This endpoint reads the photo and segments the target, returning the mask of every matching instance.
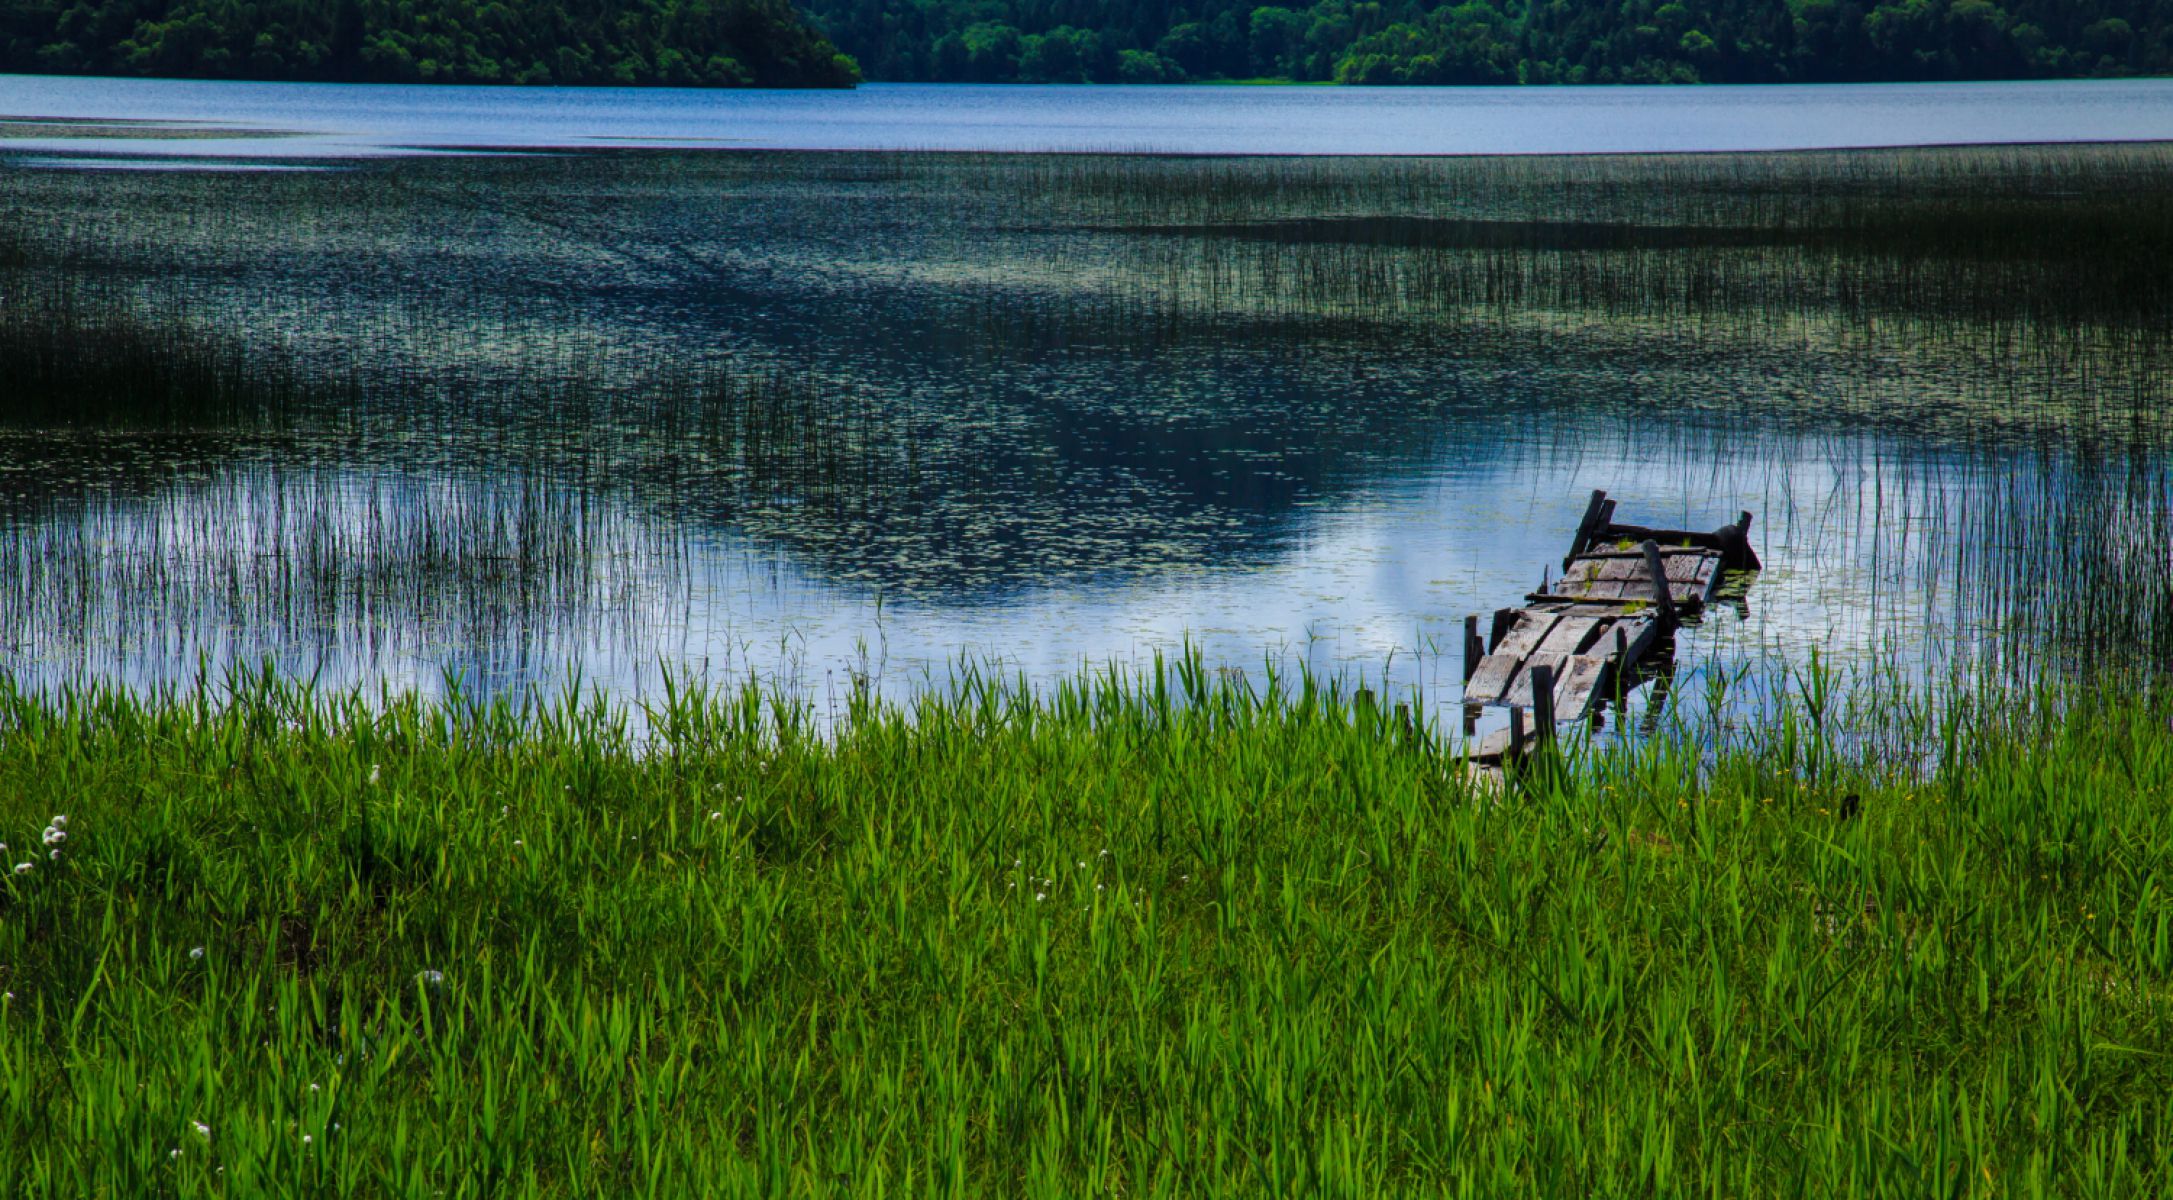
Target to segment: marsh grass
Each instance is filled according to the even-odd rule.
[[[324,520],[353,515],[321,481],[336,466],[438,505],[421,479],[482,480],[669,533],[575,539],[625,577],[650,545],[661,593],[676,594],[687,544],[733,540],[780,551],[829,588],[947,604],[1273,563],[1305,545],[1317,519],[1425,477],[1470,475],[1634,431],[1657,469],[1694,477],[1763,445],[1772,466],[1853,438],[1864,456],[1924,444],[1970,461],[1907,460],[1939,508],[1880,544],[1886,594],[1950,606],[1909,618],[2038,664],[2157,653],[2166,479],[2143,469],[2113,489],[2089,460],[2146,464],[2172,444],[2166,356],[2173,152],[2158,145],[1722,156],[1346,160],[987,155],[621,154],[369,166],[311,177],[90,180],[32,171],[0,179],[10,225],[0,361],[50,383],[0,414],[0,498],[21,555],[56,555],[47,577],[98,575],[102,546],[158,541],[126,527],[181,495],[211,495],[229,520],[281,470]],[[514,586],[493,543],[442,532],[471,518],[453,509],[402,518],[484,558],[407,577],[441,581],[450,611],[547,605],[584,572],[550,567]],[[1898,510],[1871,504],[1825,518],[1834,545],[1876,542]],[[304,576],[228,561],[246,591],[271,597]],[[343,534],[340,545],[379,564],[424,560]],[[221,492],[201,481],[228,471],[252,480]]]
[[[154,502],[92,500],[64,506],[0,532],[0,603],[20,648],[63,659],[123,662],[148,653],[230,653],[249,646],[315,661],[329,651],[384,657],[435,642],[521,641],[541,630],[581,625],[603,628],[644,620],[650,606],[672,596],[680,548],[669,532],[613,506],[534,480],[391,476],[257,467],[222,473],[210,481],[177,483]]]
[[[186,313],[152,317],[120,295],[50,274],[29,272],[0,277],[0,361],[7,373],[6,403],[0,406],[0,426],[86,432],[120,428],[236,432],[265,430],[286,422],[307,404],[331,410],[342,396],[326,383],[307,380],[279,357],[251,351],[241,340],[221,335]]]
[[[675,688],[634,733],[622,715],[577,694],[529,700],[320,695],[259,675],[148,697],[97,686],[35,695],[0,685],[0,833],[30,870],[0,876],[0,1165],[16,1194],[681,1195],[1873,1194],[2133,1196],[2166,1190],[2173,913],[2165,891],[2173,751],[2162,706],[2141,694],[1933,704],[1924,758],[1843,753],[1816,678],[1789,681],[1786,718],[1718,739],[1685,718],[1641,745],[1583,746],[1493,792],[1451,769],[1431,728],[1404,735],[1344,689],[1301,677],[1264,692],[1213,678],[1193,659],[1163,671],[1075,678],[1032,690],[970,673],[903,708],[859,698],[835,737],[818,737],[802,697]]]
[[[12,380],[0,427],[19,463],[0,476],[0,609],[11,647],[48,657],[120,660],[161,645],[195,652],[223,646],[317,656],[332,649],[372,659],[434,643],[523,642],[540,630],[631,628],[684,598],[684,534],[651,500],[661,490],[703,513],[755,524],[766,512],[864,514],[871,489],[914,477],[914,447],[869,407],[838,402],[818,379],[776,371],[652,369],[630,386],[580,372],[444,395],[375,380],[366,369],[328,370],[273,349],[249,350],[189,323],[155,319],[140,300],[56,286],[0,316],[0,360]],[[445,437],[437,412],[460,408],[466,437]]]

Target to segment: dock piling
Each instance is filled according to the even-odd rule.
[[[1542,743],[1550,741],[1555,731],[1554,671],[1544,664],[1534,664],[1529,669],[1531,677],[1532,701],[1535,740]]]

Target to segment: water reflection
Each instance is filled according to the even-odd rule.
[[[2071,670],[2158,653],[2169,599],[2161,263],[2164,153],[2111,151],[1794,164],[1252,164],[626,156],[515,164],[410,163],[312,179],[134,178],[96,209],[79,178],[0,176],[8,222],[6,352],[25,384],[0,447],[7,665],[38,680],[85,672],[150,683],[261,656],[327,682],[430,686],[455,669],[478,691],[579,678],[637,696],[666,664],[824,689],[849,676],[901,693],[967,659],[1041,678],[1194,644],[1219,666],[1362,670],[1455,702],[1461,618],[1517,599],[1561,553],[1592,487],[1643,523],[1709,526],[1750,509],[1767,568],[1746,598],[1683,635],[1683,668],[1807,654],[1922,673],[1986,666]],[[1260,224],[1356,197],[1383,209],[1458,208],[1458,237],[1262,237]],[[1660,235],[1532,239],[1536,211],[1617,234],[1674,203]],[[127,372],[87,373],[36,352],[57,343],[131,347]],[[1944,221],[1942,254],[1904,256],[1881,230]],[[2063,237],[1998,251],[2033,214],[2067,221]],[[2116,260],[2133,286],[2080,292]],[[1789,239],[1738,236],[1788,220]]]

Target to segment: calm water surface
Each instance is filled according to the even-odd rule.
[[[853,91],[513,88],[301,84],[0,76],[0,150],[33,162],[93,154],[172,160],[373,157],[447,150],[627,146],[876,150],[1099,151],[1226,154],[1528,154],[1743,151],[1885,146],[2173,139],[2173,80],[1874,85],[1531,88],[1177,87],[869,84]],[[91,137],[70,121],[118,122]]]
[[[1690,672],[1826,659],[1915,678],[1992,663],[2062,671],[2157,651],[2168,595],[2166,204],[2173,163],[2164,147],[1589,161],[1050,158],[627,152],[367,161],[322,174],[1,172],[3,317],[30,329],[57,312],[66,346],[133,329],[173,354],[219,352],[303,380],[315,398],[281,421],[158,426],[15,420],[0,433],[0,660],[32,681],[97,676],[148,685],[261,658],[330,683],[435,686],[457,671],[475,693],[581,680],[638,697],[668,669],[786,681],[823,700],[858,675],[899,696],[970,662],[1040,679],[1199,647],[1218,668],[1358,670],[1455,701],[1463,617],[1515,601],[1557,563],[1590,488],[1610,489],[1627,519],[1710,528],[1750,509],[1767,572],[1681,640]],[[720,424],[704,371],[767,387]],[[1252,89],[1182,93],[1251,104]]]

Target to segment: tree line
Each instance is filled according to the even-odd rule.
[[[0,70],[12,72],[330,81],[519,84],[730,86],[851,86],[859,69],[788,0],[0,0]]]
[[[1260,5],[1253,0],[809,0],[818,24],[875,79],[1004,82],[1169,82],[1265,78],[1362,84],[1483,84],[1916,81],[2134,76],[2173,73],[2173,5],[2163,0],[1675,0],[1480,0],[1431,6],[1419,0],[1322,0],[1314,4]]]

